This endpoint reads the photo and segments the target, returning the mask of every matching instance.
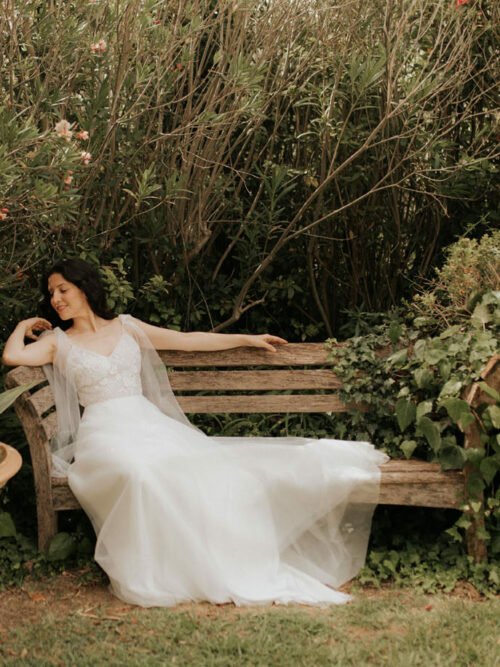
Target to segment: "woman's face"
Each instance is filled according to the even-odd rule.
[[[48,289],[51,296],[50,303],[62,320],[72,319],[76,316],[82,315],[88,312],[89,306],[85,293],[74,284],[66,280],[62,274],[56,273],[50,276],[48,280]]]

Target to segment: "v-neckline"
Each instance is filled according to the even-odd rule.
[[[77,349],[82,350],[103,358],[108,359],[112,357],[120,344],[122,340],[125,333],[123,326],[120,320],[121,332],[117,341],[111,352],[107,356],[101,353],[93,350],[89,348],[83,347],[76,344],[71,341],[71,337],[66,334],[66,332],[63,332],[72,347]]]

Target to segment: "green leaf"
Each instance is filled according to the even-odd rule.
[[[433,400],[429,400],[421,402],[417,405],[416,416],[416,421],[419,422],[422,417],[427,414],[431,412],[433,408]]]
[[[482,381],[478,383],[478,384],[482,391],[498,402],[500,403],[500,393],[498,392],[493,388],[489,386],[486,382]]]
[[[443,380],[446,381],[449,379],[451,371],[451,364],[449,360],[445,359],[440,362],[438,366],[439,370],[439,372]]]
[[[467,492],[471,495],[476,495],[482,493],[485,487],[485,483],[481,476],[478,472],[473,471],[470,475],[467,484]]]
[[[75,539],[67,533],[62,532],[56,534],[52,539],[48,550],[47,557],[49,561],[64,560],[75,550]]]
[[[426,368],[420,368],[415,370],[413,374],[416,382],[417,386],[421,389],[429,387],[432,383],[434,379],[434,373],[430,369]]]
[[[0,512],[0,538],[16,536],[16,529],[13,521],[11,515],[7,512]]]
[[[406,458],[406,459],[410,459],[413,453],[417,446],[417,442],[413,440],[405,440],[400,444],[400,448],[403,452]]]
[[[39,379],[15,388],[0,393],[0,414],[9,408],[21,394],[43,381]]]
[[[439,450],[439,460],[441,463],[444,470],[453,469],[462,469],[466,459],[466,454],[462,447],[455,445],[446,445]]]
[[[495,428],[500,428],[500,407],[499,407],[495,405],[490,405],[486,410],[490,418],[492,423]]]
[[[404,398],[399,398],[395,405],[395,411],[399,427],[402,432],[415,420],[416,414],[416,408],[415,404],[411,401]]]
[[[427,364],[432,366],[437,364],[447,356],[446,350],[434,348],[427,348],[424,355],[424,359]]]
[[[441,438],[439,430],[436,424],[428,417],[424,416],[419,420],[418,425],[418,429],[421,434],[424,435],[432,449],[436,454],[439,450],[441,445]]]
[[[470,415],[470,407],[466,400],[454,397],[450,397],[440,402],[440,405],[444,407],[447,411],[450,417],[456,422],[462,419],[462,415],[469,413]]]
[[[495,555],[500,553],[500,534],[495,536],[492,540],[490,550],[491,548],[491,553]]]
[[[440,393],[440,397],[447,396],[458,393],[462,387],[462,383],[459,379],[452,378],[445,383]]]
[[[397,351],[388,357],[388,361],[392,364],[396,366],[400,366],[404,364],[407,360],[408,355],[408,351],[406,348]]]
[[[478,321],[481,325],[485,325],[487,323],[491,321],[492,317],[488,308],[487,305],[482,304],[478,304],[474,310],[472,315],[472,319]]]
[[[450,327],[441,333],[439,337],[442,340],[446,339],[454,335],[459,331],[460,331],[460,325],[455,325],[451,327]]]
[[[392,321],[389,327],[388,334],[392,344],[395,345],[400,339],[403,332],[402,326],[398,322]]]
[[[485,455],[485,448],[478,448],[472,447],[465,450],[466,454],[467,461],[477,468],[479,468],[480,463],[484,459]]]
[[[496,456],[490,456],[482,460],[479,467],[481,473],[487,484],[491,484],[496,474],[500,468],[500,462]]]

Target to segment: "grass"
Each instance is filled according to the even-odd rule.
[[[0,664],[25,665],[215,665],[310,666],[327,665],[434,665],[439,666],[500,665],[500,598],[473,601],[441,595],[430,596],[406,591],[367,595],[362,590],[349,605],[324,609],[297,607],[283,607],[240,609],[230,606],[193,605],[175,609],[145,609],[128,606],[110,611],[104,607],[75,609],[63,617],[48,613],[35,622],[25,623],[12,629],[10,635],[1,635]]]

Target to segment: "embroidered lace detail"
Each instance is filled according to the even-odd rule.
[[[84,407],[99,402],[113,398],[142,394],[141,374],[141,354],[140,349],[136,342],[131,336],[124,332],[113,351],[108,357],[93,351],[72,345],[67,360],[67,372],[72,376],[77,389],[80,404]]]

